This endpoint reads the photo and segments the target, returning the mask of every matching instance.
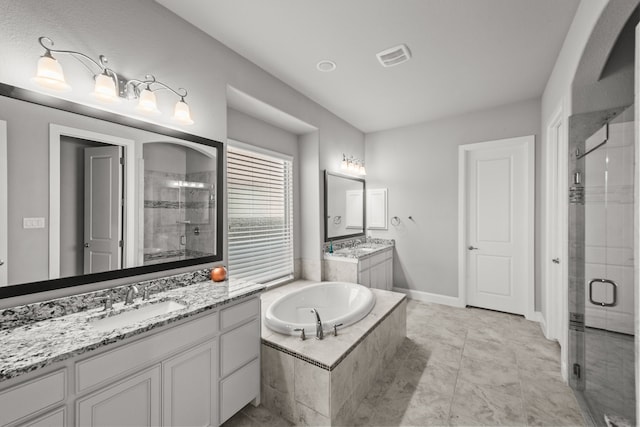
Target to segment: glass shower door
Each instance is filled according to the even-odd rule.
[[[583,157],[584,179],[584,340],[582,378],[583,396],[595,424],[635,425],[634,287],[634,133],[633,108],[628,108],[586,140]]]

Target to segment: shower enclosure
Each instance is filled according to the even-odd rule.
[[[632,107],[576,115],[570,118],[570,136],[569,259],[569,304],[570,318],[569,337],[570,365],[569,380],[583,408],[596,426],[617,425],[635,425],[634,279],[634,113]]]
[[[144,265],[207,256],[215,253],[215,205],[216,159],[190,148],[171,143],[156,142],[144,144]]]

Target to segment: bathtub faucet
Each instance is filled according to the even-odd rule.
[[[311,313],[315,314],[316,318],[316,339],[322,340],[324,337],[323,330],[323,326],[320,317],[319,313],[316,308],[311,308]]]

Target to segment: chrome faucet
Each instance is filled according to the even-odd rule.
[[[319,312],[314,307],[312,310],[311,308],[311,313],[315,314],[316,318],[316,339],[321,340],[324,338],[323,327],[320,317]]]
[[[130,285],[127,291],[125,299],[124,305],[129,305],[133,304],[134,297],[139,293],[137,286],[133,285]]]

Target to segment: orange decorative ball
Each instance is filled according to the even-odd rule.
[[[220,282],[225,280],[226,279],[227,271],[225,267],[221,266],[217,267],[216,267],[211,270],[211,279],[215,282]]]

